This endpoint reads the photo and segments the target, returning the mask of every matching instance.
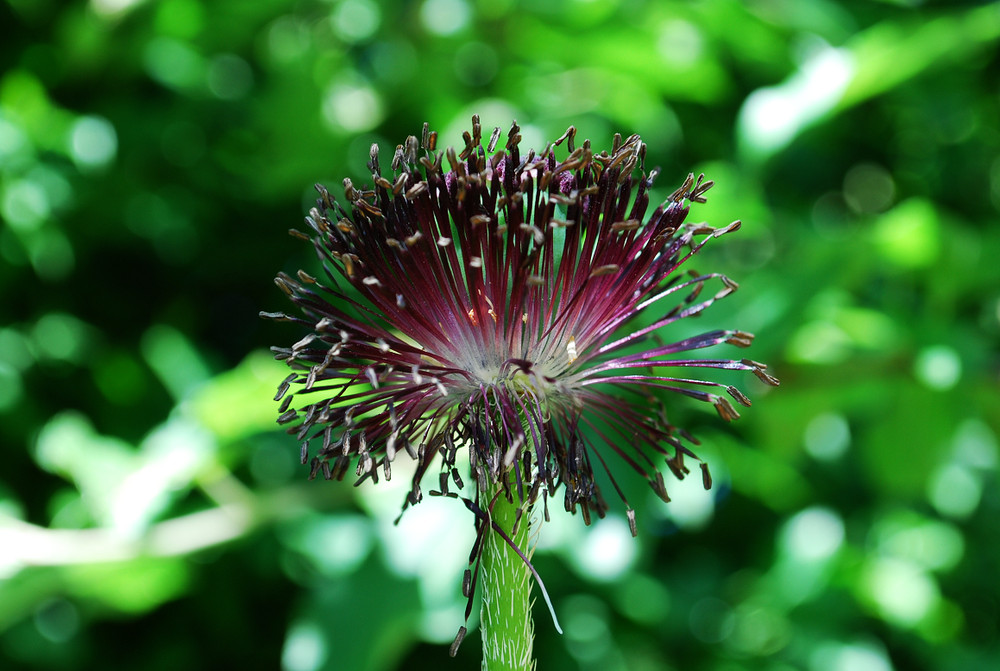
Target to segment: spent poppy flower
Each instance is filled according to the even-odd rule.
[[[301,462],[311,464],[310,475],[341,479],[352,470],[360,481],[391,477],[392,463],[403,454],[416,462],[406,506],[420,501],[426,472],[438,470],[435,493],[460,498],[476,514],[478,536],[471,563],[480,558],[487,530],[499,531],[514,546],[512,529],[500,530],[489,514],[497,500],[518,501],[521,511],[537,501],[560,495],[567,511],[580,511],[586,523],[609,510],[594,470],[602,470],[622,500],[634,535],[635,515],[613,473],[620,461],[644,477],[663,500],[669,500],[658,460],[683,479],[696,440],[669,421],[664,403],[672,392],[712,404],[725,421],[739,417],[734,404],[751,405],[736,387],[696,376],[704,368],[750,371],[767,384],[778,384],[762,364],[746,358],[694,358],[692,351],[721,345],[750,346],[753,335],[736,329],[683,334],[682,322],[738,288],[725,274],[681,270],[708,240],[739,229],[740,221],[720,228],[684,221],[691,204],[703,203],[712,182],[690,174],[666,200],[649,213],[649,190],[658,171],[644,172],[645,146],[638,135],[615,138],[610,152],[596,152],[588,141],[575,147],[575,127],[540,152],[521,153],[519,126],[513,123],[503,150],[495,151],[501,132],[497,128],[484,146],[477,116],[462,150],[436,151],[436,135],[425,126],[421,141],[412,136],[394,150],[390,174],[383,174],[376,144],[370,151],[371,187],[358,187],[345,178],[343,204],[320,185],[318,201],[305,220],[310,231],[291,233],[312,243],[322,263],[323,277],[278,275],[276,281],[302,314],[261,313],[266,317],[299,323],[308,333],[291,347],[272,350],[293,369],[278,391],[281,423],[301,441]],[[475,591],[476,574],[466,575],[466,596]],[[467,450],[469,466],[463,473],[459,453]],[[700,463],[706,488],[712,483],[705,463]]]

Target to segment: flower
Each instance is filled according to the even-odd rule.
[[[562,493],[566,510],[581,512],[586,522],[609,509],[593,471],[603,469],[625,504],[633,535],[635,516],[612,473],[611,452],[644,477],[663,500],[669,500],[657,457],[680,479],[687,475],[693,437],[668,422],[661,392],[672,392],[712,403],[725,421],[739,416],[726,394],[742,406],[751,403],[736,387],[673,372],[710,368],[749,371],[768,384],[778,384],[763,364],[747,359],[692,359],[688,352],[718,345],[750,346],[753,335],[739,330],[715,330],[663,341],[680,323],[738,288],[726,275],[679,270],[708,240],[739,229],[738,221],[722,228],[683,223],[691,203],[703,203],[712,182],[692,175],[649,215],[649,190],[658,171],[644,172],[645,146],[638,135],[615,139],[611,152],[595,153],[588,140],[576,148],[574,127],[542,151],[521,155],[519,125],[512,124],[504,150],[494,152],[501,133],[497,128],[484,148],[478,116],[461,152],[437,152],[435,132],[396,147],[389,176],[382,175],[377,145],[371,147],[372,188],[361,189],[344,179],[346,205],[339,204],[324,187],[305,221],[312,232],[292,234],[312,243],[323,264],[324,277],[278,275],[276,282],[305,316],[263,312],[262,316],[299,323],[310,332],[290,348],[272,348],[293,370],[279,388],[280,419],[301,442],[302,463],[311,462],[310,475],[341,479],[353,468],[360,481],[391,476],[392,464],[402,451],[417,462],[406,506],[419,502],[424,474],[439,469],[439,494],[454,496],[465,487],[457,455],[467,448],[476,495],[465,503],[482,516],[481,494],[508,488],[529,504]],[[565,140],[569,155],[558,161],[555,151]],[[701,463],[706,488],[711,484],[706,464]]]

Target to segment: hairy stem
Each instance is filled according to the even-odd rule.
[[[481,560],[482,598],[481,624],[483,647],[483,671],[530,671],[535,667],[532,656],[533,626],[531,611],[532,574],[524,561],[496,530],[487,528]],[[491,512],[492,521],[501,528],[525,555],[529,555],[530,511],[518,498],[515,490],[514,501],[509,501],[502,492],[497,496]],[[518,508],[524,510],[514,530]]]

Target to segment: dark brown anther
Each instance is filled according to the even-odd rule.
[[[615,232],[630,231],[636,230],[640,227],[641,223],[639,220],[631,219],[626,221],[614,223],[611,227],[611,231]]]
[[[592,520],[589,507],[586,501],[580,501],[579,503],[581,510],[581,514],[585,525],[590,527]]]
[[[554,141],[554,146],[559,146],[563,141],[567,141],[567,149],[571,155],[574,151],[574,141],[577,130],[576,127],[571,125],[567,129],[564,134]]]
[[[333,450],[331,446],[333,434],[333,427],[329,424],[324,430],[323,444],[319,453],[325,456],[332,454]],[[324,419],[323,421],[328,421],[328,419]]]
[[[626,513],[629,526],[632,537],[637,537],[637,528],[635,515],[635,511],[631,508],[627,508]]]
[[[427,182],[423,181],[420,181],[408,190],[404,196],[406,200],[413,200],[426,191],[427,191],[428,187]]]
[[[622,166],[621,171],[616,182],[620,185],[626,181],[631,179],[631,175],[637,163],[635,156],[630,156]]]
[[[378,161],[379,148],[377,144],[373,143],[370,148],[370,160],[368,164],[368,168],[374,176],[379,176],[380,172],[379,159]]]
[[[459,158],[453,147],[448,147],[446,151],[446,155],[452,171],[458,172],[459,167],[460,163]]]
[[[428,135],[427,148],[428,151],[436,151],[436,142],[438,136],[436,131],[433,131]]]
[[[520,224],[519,229],[524,232],[531,235],[536,246],[539,246],[543,244],[545,240],[545,235],[543,231],[534,225],[524,224]]]
[[[405,186],[408,180],[408,174],[404,172],[399,175],[396,179],[392,187],[393,194],[397,196],[401,193]]]
[[[473,152],[475,147],[472,136],[468,131],[463,131],[463,139],[465,143],[465,147],[459,156],[463,160],[467,159]]]
[[[333,476],[330,465],[328,461],[325,460],[321,462],[321,466],[324,478],[327,481],[331,480]]]
[[[649,481],[652,489],[663,502],[669,503],[670,501],[665,485],[662,474],[658,472]],[[668,464],[670,463],[668,459]]]
[[[716,396],[713,403],[720,417],[727,422],[740,418],[739,414],[726,397]]]
[[[348,457],[341,456],[336,459],[332,471],[332,478],[338,480],[342,480],[347,471],[350,461]]]
[[[520,140],[520,136],[519,134],[520,128],[515,119],[512,123],[512,125],[508,133],[508,138],[507,147],[509,151],[512,147],[516,147]]]
[[[428,122],[424,122],[422,129],[421,141],[420,144],[421,148],[428,150],[429,138],[430,130]]]
[[[473,114],[472,119],[472,126],[473,130],[472,137],[472,142],[473,146],[481,146],[482,130],[479,114]]]
[[[766,372],[767,365],[747,359],[743,359],[740,363],[751,367],[753,373],[764,383],[774,386],[779,386],[780,382],[776,377],[772,376]]]
[[[741,228],[742,224],[741,220],[737,220],[732,222],[728,225],[719,229],[714,233],[714,237],[719,237],[725,234],[737,231]]]
[[[703,203],[707,202],[703,195],[715,184],[713,180],[704,181],[706,176],[702,172],[698,177],[696,182],[690,193],[689,198],[692,202]]]
[[[288,315],[282,312],[273,312],[259,311],[259,317],[262,318],[277,321],[287,322],[292,320]],[[279,400],[277,397],[275,400]]]
[[[293,296],[296,285],[285,273],[279,273],[279,274],[274,281],[277,286],[285,293],[290,296]]]
[[[496,145],[502,132],[499,127],[495,127],[493,131],[487,147],[487,151],[491,153],[495,150]]]
[[[303,465],[307,463],[308,459],[308,454],[309,448],[308,441],[303,441],[300,450],[300,463]]]
[[[357,189],[353,185],[351,178],[344,178],[343,183],[346,199],[352,203],[360,199],[361,196]]]
[[[471,591],[472,573],[470,569],[466,569],[464,573],[463,579],[462,590],[463,595],[467,598],[471,597]]]
[[[334,209],[334,202],[325,186],[317,183],[313,186],[320,195],[320,200],[325,209]]]
[[[620,266],[616,264],[606,264],[593,269],[587,277],[592,278],[613,274],[620,270]]]
[[[466,626],[461,626],[454,640],[449,649],[449,654],[451,657],[455,657],[460,646],[467,632]]]
[[[406,140],[404,157],[406,165],[408,166],[416,164],[418,155],[419,142],[415,136],[408,136]]]
[[[712,478],[709,469],[708,465],[705,461],[700,463],[702,474],[703,485],[705,490],[710,490],[712,486]]]
[[[485,171],[487,163],[487,158],[484,153],[480,151],[474,157],[474,169],[477,174],[475,176],[477,180],[476,184],[481,186],[482,182],[479,174]]]
[[[684,466],[682,453],[678,451],[672,458],[666,459],[666,462],[671,471],[678,480],[683,480],[690,471]]]
[[[693,173],[689,173],[685,180],[679,188],[673,192],[669,198],[670,202],[679,203],[686,198],[690,190],[694,183],[694,177]]]
[[[296,373],[291,373],[281,382],[274,398],[275,401],[281,400],[282,397],[284,397],[288,390],[291,382],[294,381],[298,374]]]
[[[727,391],[734,399],[742,405],[746,407],[751,407],[751,401],[737,388],[733,386],[728,386]]]
[[[538,182],[538,191],[543,192],[548,191],[548,187],[553,175],[553,171],[543,171],[540,176]],[[526,184],[523,181],[522,184]]]
[[[610,159],[605,164],[605,169],[610,170],[618,167],[627,161],[630,155],[623,151],[611,155]]]

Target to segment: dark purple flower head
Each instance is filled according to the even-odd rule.
[[[518,124],[510,128],[505,150],[495,151],[499,128],[483,147],[478,117],[462,151],[435,152],[436,135],[425,128],[422,142],[412,137],[396,148],[389,174],[382,174],[375,145],[371,151],[372,188],[360,189],[345,179],[343,206],[319,185],[320,198],[306,219],[311,233],[292,232],[313,244],[323,264],[324,277],[278,275],[277,282],[305,317],[266,312],[264,316],[303,324],[310,332],[290,348],[273,349],[293,370],[278,390],[282,422],[302,441],[301,460],[311,462],[311,474],[339,479],[352,470],[361,480],[390,476],[392,462],[403,452],[417,462],[408,503],[420,501],[422,477],[433,467],[440,470],[439,493],[449,494],[449,481],[464,488],[455,455],[467,449],[477,493],[510,487],[528,502],[562,493],[567,510],[603,516],[608,508],[594,475],[602,468],[624,501],[611,469],[618,458],[645,477],[659,497],[669,500],[658,463],[661,458],[678,478],[685,477],[692,438],[669,422],[661,401],[664,390],[712,403],[725,421],[739,417],[730,399],[749,406],[746,396],[734,387],[697,378],[696,369],[748,370],[768,384],[777,384],[761,364],[748,359],[692,358],[691,351],[726,344],[747,348],[753,335],[735,329],[686,335],[678,323],[737,289],[725,275],[681,270],[682,265],[710,239],[738,229],[739,221],[722,228],[683,223],[691,203],[701,203],[712,182],[691,176],[650,214],[648,191],[656,174],[642,171],[646,147],[636,134],[624,140],[616,135],[611,153],[594,151],[588,141],[574,148],[575,127],[539,153],[520,154]],[[569,155],[559,161],[554,152],[565,140]]]

